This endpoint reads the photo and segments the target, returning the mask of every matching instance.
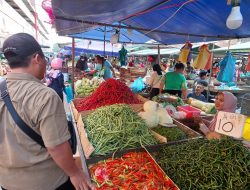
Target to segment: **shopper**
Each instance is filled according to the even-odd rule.
[[[88,58],[85,56],[81,55],[79,60],[77,61],[76,68],[82,71],[84,71],[88,69],[88,63],[87,65]]]
[[[63,63],[63,60],[60,58],[56,58],[51,61],[51,66],[52,68],[49,73],[47,77],[47,83],[48,87],[52,88],[58,94],[62,101],[63,101],[63,92],[65,88],[64,81],[64,77],[61,71]]]
[[[204,86],[201,84],[197,84],[195,88],[195,91],[188,94],[188,98],[193,98],[201,101],[206,102],[206,98],[205,97],[202,93],[204,90]]]
[[[162,72],[162,70],[159,64],[155,64],[154,66],[153,64],[153,73],[152,73],[150,78],[149,85],[151,86],[150,95],[150,100],[155,96],[157,96],[158,95],[160,91],[160,87],[161,81],[163,77]]]
[[[194,72],[194,68],[192,67],[190,62],[187,62],[187,67],[185,69],[186,74],[188,75],[193,73]]]
[[[195,88],[197,84],[200,84],[204,86],[204,87],[208,87],[207,74],[207,72],[203,70],[202,69],[199,73],[199,77],[198,78],[194,80],[193,88],[193,92],[195,92]],[[206,99],[207,97],[207,92],[205,89],[202,93],[205,97]]]
[[[166,74],[161,83],[160,90],[161,93],[168,93],[173,95],[177,95],[182,98],[185,99],[187,98],[187,85],[185,77],[183,74],[184,70],[185,67],[183,63],[176,63],[175,66],[175,71],[166,73]]]
[[[113,67],[110,62],[105,59],[106,58],[99,56],[101,55],[96,55],[95,60],[96,58],[96,64],[97,62],[96,69],[98,73],[99,71],[99,75],[104,78],[105,81],[106,79],[115,77],[115,72]]]
[[[7,74],[6,78],[9,95],[16,111],[25,123],[43,139],[46,148],[42,147],[22,131],[14,121],[2,99],[0,99],[0,186],[8,190],[69,190],[73,189],[80,190],[87,190],[89,187],[94,188],[90,183],[86,181],[86,178],[82,171],[78,169],[75,164],[70,146],[68,142],[70,135],[68,131],[67,121],[62,102],[54,90],[47,87],[40,82],[44,77],[47,64],[43,53],[40,46],[34,38],[28,34],[24,33],[18,33],[7,38],[3,45],[3,51],[13,72]]]

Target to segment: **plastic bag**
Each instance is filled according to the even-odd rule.
[[[227,83],[235,81],[234,80],[234,75],[236,71],[235,68],[236,59],[234,58],[230,52],[227,52],[226,56],[224,58],[220,63],[220,70],[218,74],[217,79],[218,81]]]
[[[199,48],[199,52],[200,51],[193,64],[193,67],[197,69],[204,69],[208,70],[210,68],[212,61],[211,57],[212,53],[208,50],[208,45],[205,44],[203,45]]]
[[[186,42],[186,44],[182,47],[180,51],[181,51],[179,57],[179,61],[183,63],[186,63],[191,61],[192,57],[192,51],[191,53],[192,48],[192,44],[190,42]]]
[[[145,87],[145,85],[142,78],[140,77],[138,78],[132,83],[130,87],[132,90],[132,91],[136,93],[137,92],[141,92]]]
[[[69,104],[72,99],[73,101],[73,91],[71,85],[67,86],[66,86],[64,90],[65,93],[67,98],[67,101]]]

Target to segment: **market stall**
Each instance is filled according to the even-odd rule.
[[[83,166],[89,168],[92,181],[101,189],[111,188],[116,189],[122,188],[127,189],[131,188],[138,189],[214,189],[246,189],[250,187],[248,174],[250,169],[248,160],[250,156],[249,150],[238,141],[226,136],[218,135],[221,140],[208,141],[202,138],[206,137],[200,127],[200,123],[196,121],[195,117],[202,117],[209,121],[213,120],[216,116],[215,104],[202,102],[191,98],[186,103],[180,98],[167,94],[156,97],[151,101],[139,98],[122,82],[112,79],[100,84],[84,95],[89,95],[80,99],[76,99],[71,103],[73,115],[77,121],[76,127],[79,136],[78,144],[82,149],[82,162],[87,163]],[[119,36],[119,30],[122,37],[126,29],[136,30],[163,43],[173,44],[178,43],[186,43],[181,49],[182,59],[184,56],[187,63],[190,58],[191,45],[188,41],[194,42],[209,41],[229,39],[237,37],[246,37],[250,35],[247,29],[250,25],[246,21],[236,33],[228,29],[223,25],[230,10],[229,6],[221,2],[214,2],[213,6],[204,1],[176,1],[167,2],[141,1],[135,3],[131,1],[123,2],[115,8],[119,10],[127,9],[126,3],[130,5],[127,14],[123,11],[110,11],[110,4],[106,9],[105,13],[101,10],[94,14],[87,14],[82,6],[82,17],[66,16],[59,10],[55,9],[56,28],[62,36],[70,33],[73,38],[82,37],[97,26],[105,28],[104,33],[106,33],[106,26],[115,29],[114,34]],[[121,73],[121,79],[133,74],[133,69],[124,69]],[[54,1],[52,6],[66,9],[66,2]],[[189,18],[176,12],[182,9],[193,14]],[[242,12],[246,15],[248,2],[242,2]],[[197,28],[190,35],[185,32],[190,27]],[[204,64],[204,68],[211,68],[207,60]],[[176,27],[176,21],[181,22],[183,27]],[[73,1],[70,5],[79,6],[79,2]],[[67,30],[60,30],[68,25],[72,26]],[[145,75],[147,70],[141,69],[141,75]],[[103,37],[108,39],[113,40],[113,35]],[[161,18],[171,18],[164,22]],[[232,167],[234,160],[239,161]],[[172,7],[172,11],[163,11]],[[178,16],[171,20],[173,14]],[[158,180],[154,179],[158,173]],[[214,11],[215,8],[223,11]],[[240,92],[245,89],[236,89]],[[204,11],[209,14],[204,16]],[[247,140],[243,137],[239,140]],[[214,139],[215,135],[210,137]]]

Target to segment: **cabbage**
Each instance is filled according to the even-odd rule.
[[[149,101],[145,102],[143,107],[145,112],[156,112],[158,108],[158,106],[159,106],[157,102],[152,101]]]
[[[173,124],[173,120],[172,119],[169,115],[166,109],[162,108],[160,108],[157,110],[157,114],[159,117],[159,124],[163,126],[166,126],[166,124]]]
[[[155,112],[140,112],[138,115],[144,120],[149,128],[151,128],[155,127],[159,125],[159,117],[157,113]]]

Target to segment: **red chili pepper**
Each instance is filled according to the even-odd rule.
[[[79,112],[81,111],[90,110],[107,105],[111,105],[120,103],[131,104],[137,104],[141,103],[137,98],[135,95],[126,84],[114,79],[108,79],[100,85],[91,95],[81,100],[77,103],[76,108]]]
[[[177,188],[168,177],[166,177],[159,167],[155,163],[153,159],[145,152],[141,152],[137,153],[136,152],[132,152],[124,155],[120,158],[112,160],[110,159],[103,162],[100,162],[91,167],[90,170],[91,175],[95,180],[98,185],[103,184],[96,189],[100,190],[104,189],[109,190],[118,190],[122,189],[141,190],[145,189],[152,190],[157,190],[161,189],[170,190],[176,190]],[[101,178],[96,176],[96,175],[106,174]],[[103,181],[104,177],[106,181]]]

